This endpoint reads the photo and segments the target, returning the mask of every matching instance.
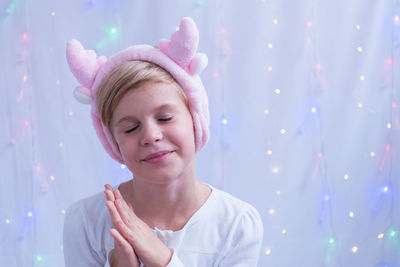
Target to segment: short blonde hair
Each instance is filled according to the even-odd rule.
[[[101,120],[105,126],[110,129],[113,112],[122,98],[128,91],[139,87],[147,82],[162,82],[175,85],[187,106],[187,99],[181,87],[168,71],[153,63],[145,61],[128,61],[123,63],[122,63],[113,69],[101,83],[98,88],[96,99],[96,103]]]

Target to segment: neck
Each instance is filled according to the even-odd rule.
[[[164,184],[156,184],[147,182],[145,179],[136,178],[130,181],[125,184],[125,190],[121,191],[124,198],[132,204],[135,214],[144,221],[152,228],[156,227],[160,229],[169,229],[175,231],[181,229],[195,212],[202,206],[209,196],[211,189],[194,178],[194,170],[184,177],[180,177]]]

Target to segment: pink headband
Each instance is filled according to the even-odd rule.
[[[91,115],[96,132],[107,152],[116,160],[121,163],[124,163],[121,154],[117,145],[109,130],[102,122],[96,106],[96,99],[98,87],[106,76],[117,66],[122,63],[127,61],[138,60],[151,62],[163,68],[167,71],[175,78],[182,88],[189,102],[189,109],[191,113],[194,125],[196,153],[207,143],[209,136],[209,119],[208,100],[206,91],[198,75],[204,70],[208,63],[207,55],[196,52],[198,47],[199,33],[194,21],[190,18],[183,18],[180,23],[180,28],[171,37],[171,41],[164,39],[160,40],[157,48],[147,45],[135,45],[119,52],[107,60],[104,56],[97,57],[93,50],[85,50],[81,44],[76,40],[69,41],[67,47],[67,59],[71,71],[81,84],[74,91],[75,98],[80,102],[86,104],[91,104]]]

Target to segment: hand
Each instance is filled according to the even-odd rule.
[[[106,204],[109,210],[114,227],[116,227],[116,231],[130,244],[133,250],[141,260],[147,267],[158,267],[160,266],[165,267],[170,261],[172,254],[171,250],[167,247],[164,244],[151,230],[146,223],[141,220],[134,212],[131,203],[127,204],[118,190],[112,191],[111,186],[107,185],[105,193],[108,200]],[[117,236],[113,236],[115,240]]]
[[[110,233],[114,239],[114,249],[110,251],[109,258],[111,267],[139,267],[140,263],[137,256],[132,247],[119,232],[115,229],[110,229]],[[105,192],[106,196],[109,201],[115,201],[114,195],[112,192],[112,188],[110,185],[106,185],[106,189]]]

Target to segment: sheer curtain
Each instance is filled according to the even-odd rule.
[[[400,1],[367,1],[359,0],[317,1],[261,0],[257,1],[199,0],[134,0],[81,0],[77,1],[23,0],[2,0],[0,4],[0,59],[3,63],[0,73],[0,119],[2,123],[0,134],[1,183],[0,192],[0,261],[2,266],[63,266],[62,229],[65,211],[72,202],[103,190],[103,183],[117,184],[131,178],[128,170],[115,162],[106,154],[96,136],[90,120],[89,107],[76,102],[71,93],[78,84],[68,69],[65,57],[66,42],[74,38],[99,55],[109,56],[129,45],[143,43],[156,45],[161,37],[169,37],[183,16],[190,16],[196,21],[200,32],[199,50],[209,55],[209,65],[202,75],[209,97],[211,116],[211,141],[197,157],[197,178],[224,190],[254,205],[263,217],[265,232],[258,266],[400,266],[399,140],[400,90],[400,51]]]

